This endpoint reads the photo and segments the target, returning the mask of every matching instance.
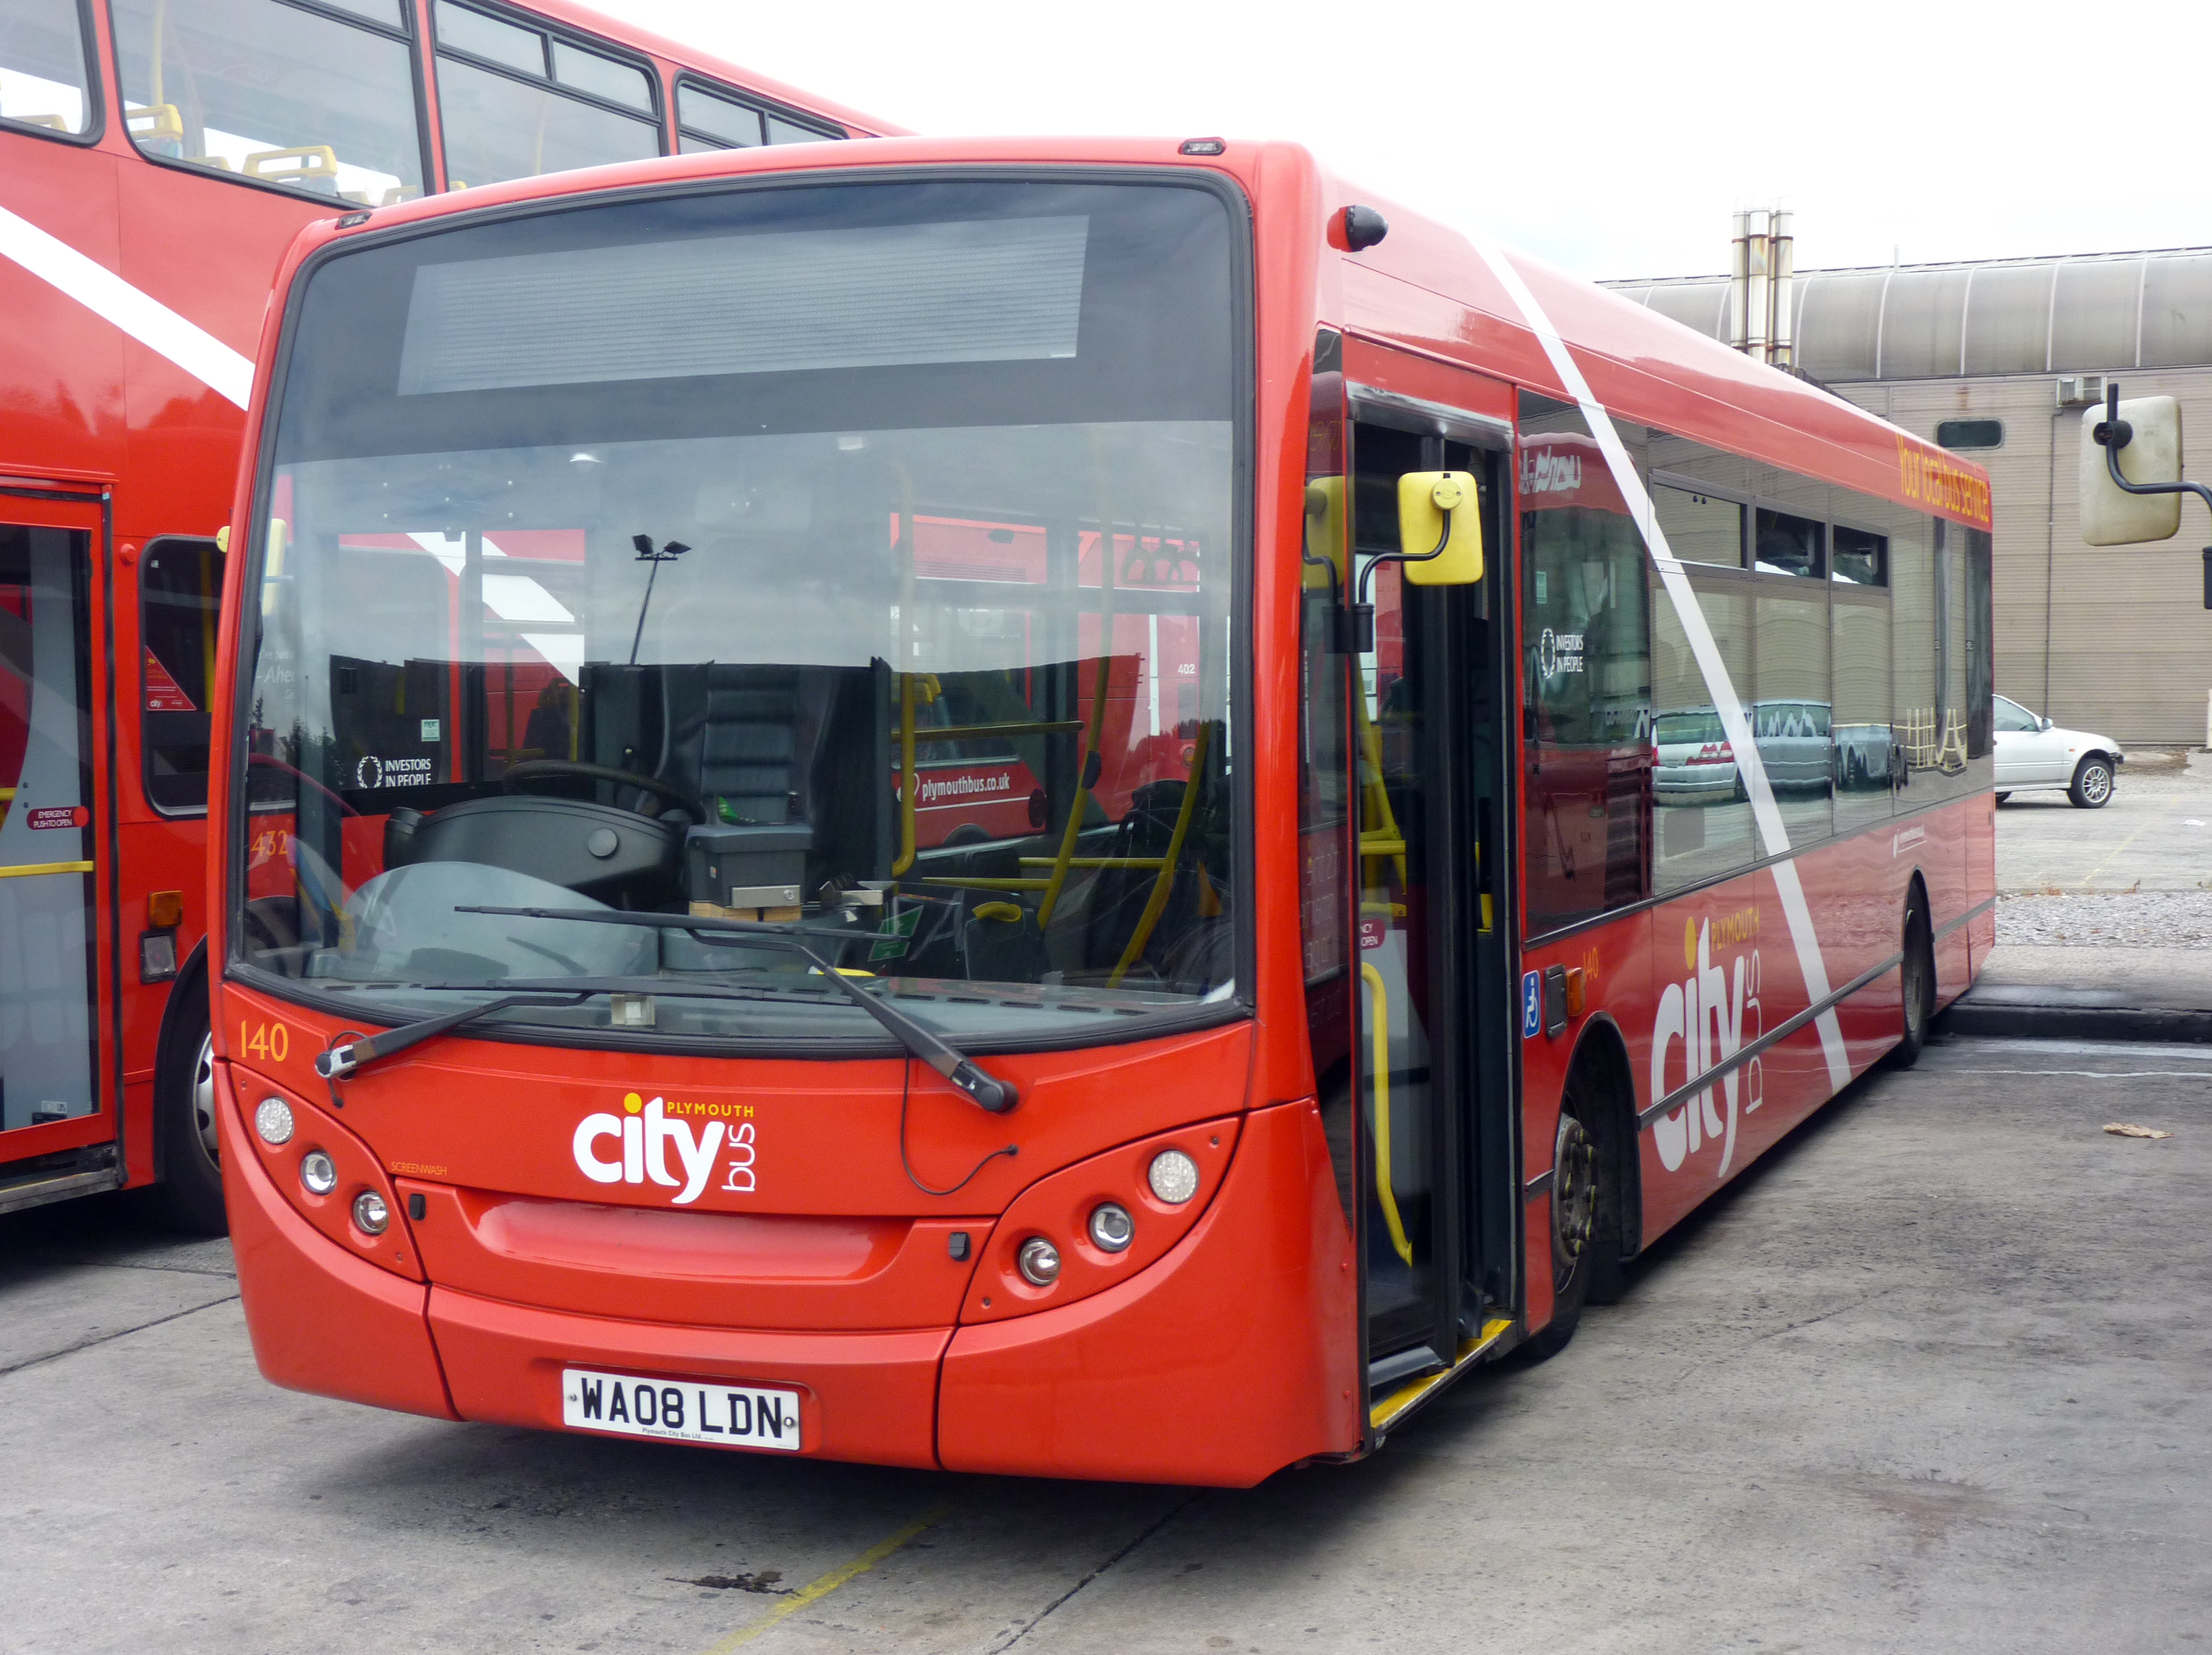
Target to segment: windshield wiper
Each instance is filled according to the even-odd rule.
[[[781,924],[601,909],[568,910],[532,907],[456,906],[455,912],[605,924],[687,931],[703,943],[729,945],[741,941],[796,954],[813,965],[827,979],[893,1035],[908,1052],[928,1065],[988,1112],[1003,1113],[1015,1106],[1018,1094],[1012,1083],[993,1076],[929,1028],[852,982],[805,943],[808,937],[858,939],[871,935]]]
[[[455,1011],[406,1023],[370,1037],[332,1047],[317,1055],[314,1062],[315,1071],[328,1082],[350,1078],[366,1065],[492,1014],[519,1006],[574,1006],[589,997],[588,992],[580,991],[553,997],[533,995],[511,995]]]

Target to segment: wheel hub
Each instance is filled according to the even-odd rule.
[[[193,1118],[198,1140],[211,1165],[220,1166],[219,1136],[217,1126],[216,1091],[212,1058],[212,1035],[203,1038],[195,1062],[192,1080],[192,1100]]]
[[[1590,1245],[1595,1228],[1597,1195],[1595,1143],[1582,1122],[1574,1115],[1563,1110],[1555,1142],[1552,1212],[1555,1288],[1563,1287],[1571,1278]]]

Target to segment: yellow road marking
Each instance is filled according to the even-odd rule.
[[[781,1622],[877,1566],[950,1513],[951,1507],[939,1506],[855,1558],[835,1568],[788,1597],[766,1615],[733,1632],[707,1652],[707,1655],[726,1655],[763,1635]]]

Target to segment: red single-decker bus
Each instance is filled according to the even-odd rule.
[[[263,1371],[277,1383],[438,1416],[951,1470],[1246,1485],[1291,1464],[1364,1454],[1447,1384],[1515,1348],[1557,1350],[1639,1252],[1885,1054],[1907,1063],[1993,940],[1988,490],[1982,475],[1832,397],[1605,294],[1347,187],[1285,144],[883,140],[777,155],[715,155],[385,209],[305,232],[285,264],[257,379],[217,698],[218,1106],[246,1313]]]

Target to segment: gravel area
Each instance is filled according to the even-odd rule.
[[[1999,945],[2129,947],[2173,947],[2212,945],[2212,889],[2009,895],[2001,897],[1996,912],[1996,939]]]

